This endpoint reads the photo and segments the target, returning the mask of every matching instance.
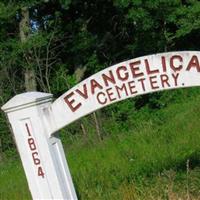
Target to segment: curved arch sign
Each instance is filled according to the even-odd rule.
[[[36,92],[30,92],[17,95],[5,104],[2,108],[7,114],[26,175],[30,191],[33,199],[56,199],[77,200],[77,196],[74,187],[61,142],[55,132],[76,120],[98,109],[116,102],[135,96],[158,91],[185,87],[200,86],[200,51],[183,51],[181,52],[173,52],[157,54],[131,59],[109,67],[93,75],[75,86],[52,103],[52,94]]]
[[[196,51],[184,51],[182,52],[175,52],[156,54],[137,58],[122,62],[107,68],[93,75],[80,83],[65,93],[52,104],[52,110],[56,124],[55,131],[61,128],[83,116],[103,107],[128,98],[147,93],[176,88],[196,86],[200,85],[200,52]]]

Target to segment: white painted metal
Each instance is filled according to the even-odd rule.
[[[13,98],[6,104],[2,108],[7,114],[17,146],[27,178],[30,191],[32,195],[33,199],[56,199],[77,200],[77,198],[72,181],[61,143],[55,133],[54,136],[50,137],[48,132],[52,122],[46,110],[51,104],[52,96],[51,94],[36,92],[30,92],[18,95]]]
[[[52,133],[74,121],[96,110],[115,102],[123,100],[130,97],[133,97],[147,93],[158,91],[185,87],[198,86],[200,85],[200,69],[199,65],[200,61],[200,51],[182,51],[180,52],[173,52],[151,55],[133,59],[119,63],[103,70],[95,74],[78,84],[58,98],[51,106],[51,112],[54,117],[56,126],[52,128]],[[108,75],[112,73],[115,80],[115,83],[108,82],[107,86],[102,77],[103,74]],[[116,86],[121,87],[122,87],[124,83],[127,90],[120,91],[120,98],[117,92]],[[161,75],[163,79],[168,78],[168,83],[162,83],[161,80]],[[94,86],[95,82],[91,83],[93,79],[101,86]],[[137,77],[133,77],[133,71],[137,74],[141,75]],[[91,87],[95,88],[94,94],[92,94]],[[100,100],[103,104],[99,103],[97,98],[98,94]],[[131,63],[134,63],[134,69],[130,67]],[[142,80],[145,87],[145,91],[142,86]],[[77,110],[72,110],[69,105],[74,108]],[[66,98],[68,102],[68,106],[65,100]],[[128,73],[128,77],[126,80],[125,78]],[[132,95],[130,90],[132,86]],[[149,68],[151,72],[147,72]],[[121,79],[119,79],[119,73]]]

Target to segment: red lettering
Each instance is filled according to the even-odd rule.
[[[164,56],[161,57],[162,62],[163,72],[166,72],[166,61]]]
[[[141,82],[142,87],[143,91],[146,91],[144,81],[147,79],[144,78],[140,78],[142,79],[138,79],[138,82]]]
[[[178,80],[179,73],[175,73],[177,74],[172,74],[172,78],[173,76],[175,86],[177,86],[177,78]]]
[[[158,77],[156,76],[151,76],[153,77],[149,77],[150,83],[152,89],[158,89],[159,87],[160,86],[156,85],[157,84],[157,80],[152,80]]]
[[[126,96],[128,96],[127,88],[126,87],[125,82],[121,87],[115,86],[117,93],[119,98],[121,98],[121,96],[119,91],[121,91],[121,92],[124,91],[125,91]]]
[[[105,74],[102,74],[102,77],[106,86],[109,86],[109,82],[111,82],[113,84],[117,83],[116,82],[113,74],[111,70],[109,70],[109,76]]]
[[[28,134],[28,136],[31,136],[31,132],[30,131],[27,123],[24,125],[26,126],[26,130]]]
[[[128,83],[129,89],[131,94],[136,94],[137,92],[137,90],[135,90],[136,85],[135,87],[135,81],[131,81],[129,82]]]
[[[39,165],[40,163],[40,159],[36,156],[38,156],[38,152],[33,152],[32,155],[33,160],[35,165]]]
[[[32,151],[36,150],[36,147],[35,142],[33,138],[28,138],[28,142],[30,150]]]
[[[144,75],[144,73],[139,71],[140,70],[139,66],[136,66],[141,64],[141,63],[140,59],[139,61],[136,61],[129,64],[129,66],[130,66],[133,77],[134,78],[140,77]]]
[[[96,89],[102,89],[103,88],[96,80],[92,79],[90,82],[91,86],[91,93],[94,94]]]
[[[145,61],[146,71],[148,75],[152,74],[159,73],[159,70],[158,69],[154,70],[151,70],[150,67],[149,63],[147,59],[146,60],[145,58],[144,63]]]
[[[44,173],[42,169],[42,167],[38,167],[38,176],[42,176],[43,179],[44,177]]]
[[[34,138],[31,137],[31,133],[29,127],[27,123],[25,123],[26,129],[28,133],[28,136],[31,138],[28,138],[28,144],[31,151],[35,151],[33,152],[32,153],[32,158],[35,165],[40,165],[41,162],[40,161],[38,154],[38,152],[34,150],[37,150],[35,143],[35,142]],[[41,166],[39,166],[38,169],[38,176],[42,176],[44,179],[44,173]]]
[[[163,75],[160,75],[161,82],[163,89],[165,86],[166,83],[166,86],[170,87],[170,85],[168,81],[169,81],[169,77],[165,74],[161,74]]]
[[[198,56],[192,56],[192,57],[186,69],[187,71],[191,71],[189,70],[194,67],[196,68],[198,72],[200,72],[200,68],[199,61],[197,57]]]
[[[68,99],[74,95],[74,92],[70,92],[72,93],[67,94],[64,98],[65,103],[68,105],[72,112],[74,112],[78,109],[79,109],[82,104],[80,103],[77,104],[73,106],[73,105],[75,101],[75,99],[70,100]]]
[[[97,97],[98,103],[103,105],[107,103],[107,98],[104,96],[106,96],[105,93],[101,92],[100,91],[97,95]],[[104,100],[102,100],[100,99],[100,95],[104,97]]]
[[[108,88],[106,91],[107,94],[110,101],[112,101],[116,100],[116,98],[112,96],[115,94],[113,93],[112,88]]]
[[[178,65],[179,66],[175,66],[174,61],[174,60],[178,60],[181,64],[183,61],[183,58],[179,55],[175,55],[171,57],[170,60],[170,66],[173,71],[179,71],[183,68],[182,64]]]
[[[26,129],[29,137],[30,135],[31,137],[31,134],[27,123],[25,123]]]
[[[88,97],[88,93],[86,84],[84,84],[83,87],[83,91],[81,91],[78,89],[76,89],[76,92],[80,95],[85,99],[89,98]]]
[[[116,72],[118,79],[122,81],[126,81],[129,77],[129,75],[127,71],[126,73],[127,69],[125,66],[121,66],[117,68]],[[124,73],[122,76],[121,71],[124,71]]]

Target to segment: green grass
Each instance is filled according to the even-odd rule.
[[[173,170],[175,174],[176,180],[180,176],[184,177],[182,181],[183,186],[180,189],[180,193],[189,193],[184,188],[187,173],[186,166],[188,160],[189,166],[194,171],[199,171],[198,168],[200,161],[200,122],[199,124],[200,113],[199,98],[192,101],[180,104],[175,104],[161,111],[158,116],[141,122],[132,130],[126,133],[116,135],[99,144],[81,146],[76,146],[69,153],[68,158],[71,170],[81,199],[123,199],[121,189],[133,188],[137,191],[138,187],[143,191],[141,195],[150,189],[154,185],[158,191],[157,182],[149,187],[142,187],[151,180],[156,181],[158,179],[166,179],[159,174]],[[192,193],[199,197],[200,184],[194,184],[195,188]]]
[[[180,104],[176,103],[156,112],[145,114],[145,110],[138,114],[135,119],[133,128],[127,132],[121,133],[117,133],[108,137],[103,142],[87,142],[83,140],[79,140],[75,142],[69,147],[65,146],[67,158],[79,198],[83,200],[125,200],[144,199],[148,200],[152,199],[198,199],[200,195],[200,105],[199,107],[200,97],[191,98]],[[9,162],[4,161],[0,166],[0,199],[30,199],[30,197],[21,165],[19,161]]]
[[[26,180],[25,175],[20,162],[19,160],[14,160],[16,161],[5,161],[4,163],[0,163],[0,199],[3,200],[20,200],[31,199],[31,198]]]

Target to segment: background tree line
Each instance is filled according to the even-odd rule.
[[[200,25],[200,2],[196,0],[107,0],[87,0],[83,1],[77,0],[26,0],[22,1],[8,0],[0,0],[0,104],[1,106],[12,97],[17,94],[27,91],[40,91],[53,93],[55,98],[59,97],[63,93],[78,82],[92,74],[113,64],[139,56],[161,52],[180,50],[198,50],[200,43],[199,37]],[[73,124],[65,130],[70,136],[76,135],[78,137],[80,135],[86,139],[97,135],[97,139],[102,140],[104,136],[119,128],[126,130],[131,127],[129,123],[135,111],[145,107],[150,110],[155,109],[160,109],[178,97],[181,98],[180,91],[174,91],[147,95],[133,99],[105,108],[104,112],[100,111],[84,118]],[[9,132],[4,114],[1,111],[0,118],[0,158],[5,152],[13,152],[13,141]],[[113,127],[109,126],[112,121]]]

